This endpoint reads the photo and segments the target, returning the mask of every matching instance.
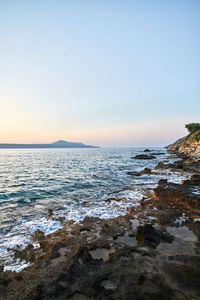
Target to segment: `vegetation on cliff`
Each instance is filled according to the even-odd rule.
[[[200,140],[200,123],[188,123],[190,124],[186,124],[185,127],[189,132],[188,136],[186,137],[187,141],[188,139],[198,141]]]
[[[184,137],[179,139],[171,145],[167,146],[167,150],[172,153],[175,153],[185,157],[187,159],[189,159],[190,163],[192,162],[196,164],[196,168],[198,168],[199,170],[200,164],[200,123],[191,123],[184,126],[188,129],[189,133],[188,135]]]

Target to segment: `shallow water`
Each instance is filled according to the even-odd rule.
[[[174,241],[170,244],[162,243],[158,246],[157,250],[163,255],[195,255],[195,242],[197,242],[197,238],[195,234],[187,227],[185,226],[181,226],[183,227],[168,227],[166,228],[169,233],[174,236]]]
[[[55,217],[64,216],[68,219],[80,220],[87,216],[97,216],[103,218],[113,217],[124,214],[127,207],[137,204],[140,199],[144,196],[144,191],[145,187],[154,187],[157,182],[160,178],[167,178],[176,182],[180,181],[183,177],[174,174],[169,176],[164,173],[160,175],[145,175],[138,177],[126,175],[128,171],[139,171],[146,167],[152,168],[160,161],[164,159],[168,156],[164,148],[155,148],[155,152],[165,152],[165,154],[157,156],[155,160],[132,160],[131,156],[143,153],[144,148],[100,148],[98,149],[0,149],[0,253],[1,259],[0,264],[5,261],[9,266],[12,261],[11,253],[7,251],[8,246],[11,248],[17,245],[23,246],[30,242],[30,236],[38,228],[46,233],[52,232],[61,226],[60,222],[46,219],[48,208],[52,209]],[[120,201],[113,201],[109,202],[103,201],[109,197],[120,198]]]

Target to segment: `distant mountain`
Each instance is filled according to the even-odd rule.
[[[90,145],[86,145],[82,143],[75,143],[62,140],[58,140],[58,141],[52,143],[46,144],[14,144],[4,143],[0,143],[0,149],[17,148],[98,148],[100,147]]]

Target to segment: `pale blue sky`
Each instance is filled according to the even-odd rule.
[[[73,141],[80,141],[92,144],[122,146],[163,145],[186,133],[183,124],[193,121],[200,122],[200,34],[200,1],[168,0],[115,1],[103,0],[40,1],[0,0],[0,142],[50,142],[60,138]]]

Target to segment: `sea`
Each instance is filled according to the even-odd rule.
[[[78,222],[87,216],[106,219],[125,214],[128,207],[137,206],[148,190],[152,190],[160,179],[167,179],[177,183],[184,177],[178,173],[169,174],[166,170],[159,170],[159,175],[144,175],[140,176],[126,175],[130,171],[137,172],[142,170],[146,167],[153,168],[160,161],[172,162],[177,159],[167,154],[165,148],[149,148],[154,152],[162,154],[151,160],[140,160],[130,158],[138,154],[144,154],[144,148],[130,148],[100,148],[60,149],[0,149],[0,265],[4,265],[4,270],[14,270],[18,272],[31,264],[15,259],[12,251],[7,248],[23,247],[32,242],[31,236],[37,228],[47,234],[52,232],[63,226],[57,219],[61,217]],[[47,219],[48,209],[52,209],[54,217]],[[117,199],[110,201],[105,200],[109,198]]]

